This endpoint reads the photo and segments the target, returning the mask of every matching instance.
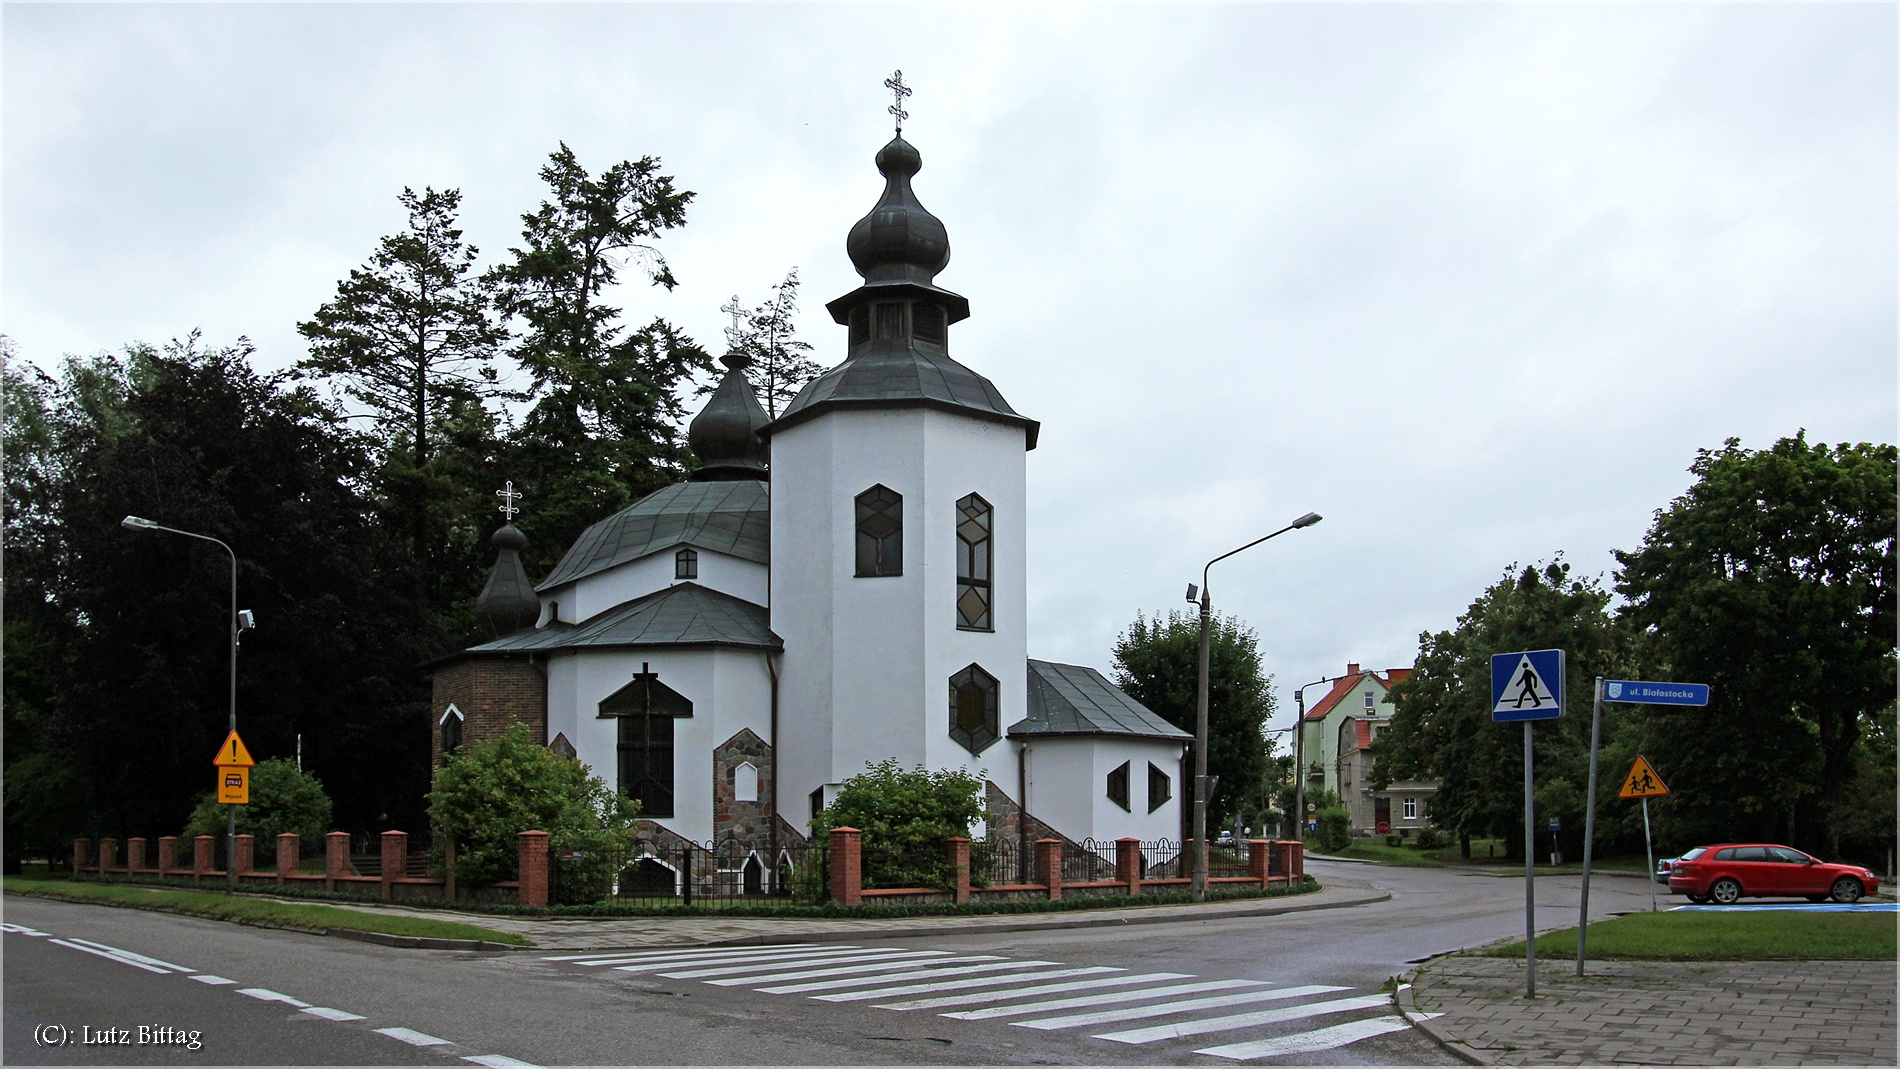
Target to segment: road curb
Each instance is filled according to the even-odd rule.
[[[482,940],[404,936],[368,931],[336,928],[319,930],[284,926],[271,926],[286,929],[407,949],[457,950],[468,951],[518,951],[540,949]]]
[[[1470,1065],[1495,1065],[1499,1064],[1486,1053],[1473,1049],[1469,1045],[1452,1039],[1433,1027],[1430,1020],[1418,1010],[1413,993],[1413,981],[1425,965],[1400,975],[1394,994],[1394,1003],[1400,1014],[1414,1029],[1422,1033],[1434,1043],[1449,1054]]]

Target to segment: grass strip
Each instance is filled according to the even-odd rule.
[[[368,913],[323,905],[288,904],[240,894],[235,896],[197,891],[157,889],[124,884],[34,880],[6,876],[4,892],[74,902],[151,910],[261,926],[312,930],[339,929],[415,937],[472,940],[530,946],[526,937],[468,924],[417,917]]]
[[[1896,960],[1896,921],[1893,913],[1807,913],[1796,910],[1725,912],[1713,911],[1675,911],[1633,914],[1590,924],[1586,949],[1589,960],[1701,961],[1708,960]],[[1575,959],[1578,938],[1575,927],[1538,936],[1537,949],[1540,957]],[[1483,951],[1484,956],[1522,958],[1526,950],[1523,940]]]

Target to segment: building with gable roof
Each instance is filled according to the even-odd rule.
[[[492,638],[433,664],[434,753],[496,734],[515,719],[640,803],[653,828],[697,842],[801,835],[845,779],[880,761],[967,771],[987,781],[994,833],[1043,827],[1074,840],[1179,836],[1181,759],[1190,738],[1087,668],[1029,659],[1026,614],[1026,460],[1041,426],[1013,409],[989,379],[949,357],[949,327],[970,316],[968,300],[935,284],[950,255],[946,230],[910,189],[922,157],[900,134],[875,156],[886,187],[875,208],[851,229],[845,247],[864,284],[826,307],[847,333],[844,360],[805,386],[776,420],[767,420],[737,355],[687,435],[701,466],[686,479],[589,526],[541,583],[529,586],[517,555],[523,539],[511,525],[496,534],[497,564],[476,611]]]
[[[1430,824],[1426,809],[1438,786],[1435,781],[1407,781],[1391,783],[1385,790],[1374,790],[1370,781],[1378,737],[1391,720],[1390,687],[1410,674],[1412,668],[1393,668],[1380,673],[1349,662],[1343,675],[1334,680],[1329,692],[1307,711],[1300,725],[1308,799],[1327,789],[1335,791],[1350,815],[1354,832],[1361,835],[1397,833],[1408,837]]]

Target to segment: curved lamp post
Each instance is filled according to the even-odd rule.
[[[1195,795],[1193,817],[1193,872],[1191,886],[1192,900],[1199,903],[1205,900],[1208,861],[1208,846],[1206,837],[1208,718],[1211,600],[1208,584],[1208,573],[1212,565],[1288,531],[1308,527],[1321,521],[1320,514],[1309,512],[1282,528],[1211,560],[1204,566],[1202,583],[1199,588],[1200,636],[1197,681],[1197,702],[1195,746]],[[1197,590],[1190,584],[1188,599],[1193,601]]]
[[[145,518],[128,515],[120,523],[126,529],[162,531],[215,543],[229,554],[231,562],[230,666],[229,675],[229,731],[236,732],[236,694],[237,660],[240,630],[240,624],[237,606],[237,559],[233,550],[227,544],[216,538],[164,526]],[[228,806],[227,813],[226,873],[228,893],[234,893],[236,886],[235,851],[235,806]]]

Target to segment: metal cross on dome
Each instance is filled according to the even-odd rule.
[[[507,480],[504,490],[496,492],[496,496],[503,498],[504,502],[500,509],[509,523],[520,510],[515,503],[524,496],[514,489],[512,480]]]
[[[912,95],[913,90],[903,83],[901,70],[895,70],[892,77],[885,80],[884,86],[893,92],[894,102],[887,110],[895,117],[896,132],[900,135],[902,122],[908,118],[908,113],[903,107],[904,99]]]

